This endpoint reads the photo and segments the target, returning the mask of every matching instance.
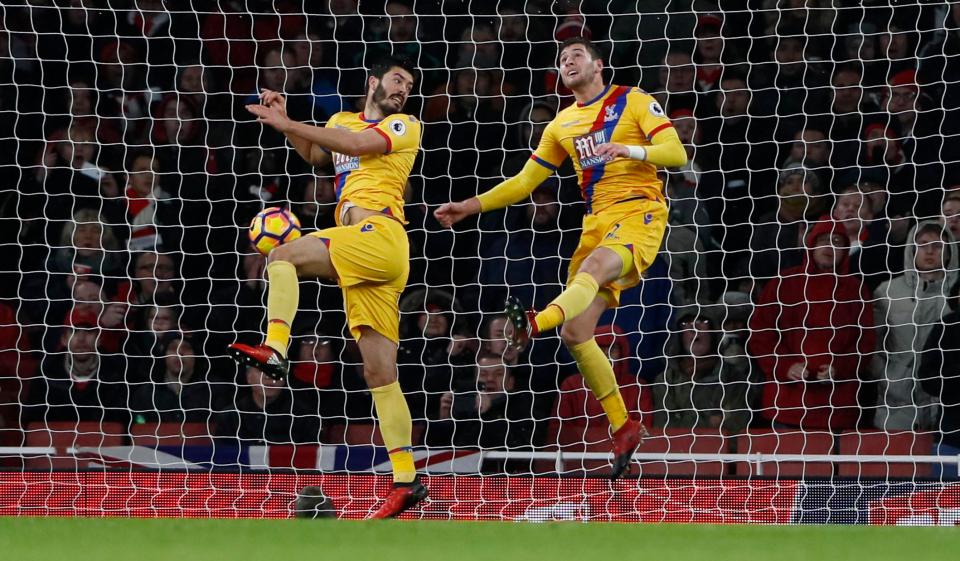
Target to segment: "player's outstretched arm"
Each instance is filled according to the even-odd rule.
[[[434,211],[435,218],[445,227],[450,227],[454,224],[472,215],[509,206],[527,197],[545,180],[552,174],[553,170],[547,168],[531,159],[525,165],[517,175],[502,182],[490,190],[478,196],[459,202],[452,202],[444,204]]]
[[[286,133],[285,135],[297,153],[306,161],[314,166],[321,166],[327,164],[331,159],[330,155],[312,142],[293,133]],[[278,92],[267,89],[262,89],[260,95],[262,105],[275,108],[285,117],[287,116],[285,97]]]
[[[291,135],[299,137],[329,151],[351,156],[357,156],[376,153],[382,154],[386,152],[388,147],[387,140],[376,129],[368,129],[358,132],[335,128],[324,128],[294,121],[289,118],[276,107],[256,104],[249,104],[245,108],[257,117],[258,122],[270,126],[289,137]]]
[[[630,158],[645,161],[657,166],[670,167],[681,167],[687,163],[686,151],[675,130],[671,127],[658,132],[651,140],[652,145],[646,146],[632,146],[615,143],[607,143],[599,145],[595,150],[597,154],[612,159],[616,157]]]

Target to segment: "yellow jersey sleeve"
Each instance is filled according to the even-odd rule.
[[[629,109],[640,126],[643,133],[647,140],[651,142],[655,135],[665,129],[671,128],[672,124],[657,100],[651,95],[644,93],[639,90],[635,90],[636,93],[629,98]]]
[[[387,148],[385,154],[415,150],[419,149],[421,137],[421,123],[413,116],[402,114],[394,114],[385,118],[372,128],[387,141]]]
[[[545,129],[538,145],[536,149],[531,156],[531,159],[550,170],[555,171],[563,162],[569,156],[565,148],[564,148],[556,134],[556,120],[549,123]]]

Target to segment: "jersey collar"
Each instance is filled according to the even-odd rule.
[[[363,112],[360,112],[359,115],[360,120],[361,120],[367,123],[377,123],[381,122],[382,118],[381,120],[374,120],[366,119],[366,118]]]
[[[610,90],[612,86],[612,82],[607,84],[600,94],[585,103],[581,103],[577,102],[577,107],[583,107],[588,106],[603,98]]]

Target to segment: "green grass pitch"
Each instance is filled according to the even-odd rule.
[[[530,559],[554,561],[621,560],[748,560],[783,561],[809,559],[818,561],[861,559],[874,561],[954,558],[960,550],[960,528],[912,528],[845,526],[753,526],[664,524],[461,522],[294,520],[207,520],[80,518],[0,518],[0,558],[11,561],[84,561],[88,560],[171,561],[313,560],[456,561]]]

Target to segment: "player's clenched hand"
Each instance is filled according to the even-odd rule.
[[[263,88],[260,94],[261,104],[266,106],[275,108],[279,110],[283,116],[287,116],[286,101],[284,96],[278,92]]]
[[[616,143],[606,143],[598,145],[595,149],[595,153],[599,156],[604,156],[607,160],[611,160],[617,157],[622,157],[624,158],[629,157],[629,150],[625,145]]]
[[[475,198],[471,198],[464,201],[446,203],[442,205],[434,211],[434,216],[441,225],[448,228],[467,217],[480,211],[479,201]]]
[[[280,132],[285,132],[289,125],[290,121],[279,109],[275,107],[256,104],[249,104],[245,106],[246,110],[256,116],[258,122],[272,127]]]

